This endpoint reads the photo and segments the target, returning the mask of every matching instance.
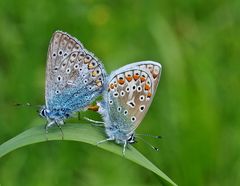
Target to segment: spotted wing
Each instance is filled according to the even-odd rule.
[[[75,38],[66,33],[60,31],[56,31],[53,35],[49,46],[47,59],[46,80],[45,97],[47,109],[53,109],[66,108],[71,111],[78,110],[89,105],[91,101],[97,97],[101,92],[103,88],[103,83],[105,80],[105,71],[103,66],[101,62],[91,53],[87,51],[79,41]]]
[[[104,95],[105,102],[105,108],[107,111],[106,117],[109,123],[106,123],[106,125],[118,125],[119,128],[127,132],[131,132],[135,130],[138,126],[144,117],[147,112],[155,94],[160,79],[161,71],[161,65],[158,63],[150,61],[144,61],[142,62],[134,63],[123,67],[112,73],[109,78],[108,83],[109,86],[107,91]]]

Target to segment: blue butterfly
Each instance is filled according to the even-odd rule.
[[[59,126],[64,124],[64,120],[72,115],[72,114],[85,108],[100,95],[103,91],[106,73],[102,63],[91,53],[87,51],[77,39],[62,31],[56,31],[53,35],[49,45],[47,60],[45,94],[45,105],[41,109],[39,114],[47,119],[46,130],[51,126],[55,124]]]
[[[105,130],[108,138],[97,143],[114,140],[119,144],[123,144],[123,154],[125,154],[125,150],[127,145],[135,142],[135,134],[134,132],[141,122],[142,121],[150,106],[157,88],[160,78],[162,68],[160,64],[156,62],[150,61],[142,61],[125,66],[111,73],[107,80],[105,90],[103,93],[103,100],[97,103],[98,107],[99,105],[98,112],[102,115],[104,122]]]

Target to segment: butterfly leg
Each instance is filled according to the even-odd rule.
[[[102,126],[104,126],[104,122],[100,121],[93,120],[89,118],[85,117],[83,118],[86,120],[92,122],[91,125],[96,126],[104,127]]]
[[[123,156],[125,156],[125,153],[127,145],[127,139],[124,143],[123,147],[123,151],[122,152]]]
[[[97,146],[102,143],[104,143],[108,141],[113,141],[115,139],[113,138],[107,138],[107,139],[99,141],[98,143],[97,141]]]
[[[52,121],[51,122],[47,122],[45,126],[45,132],[47,142],[48,140],[48,134],[47,136],[48,132],[48,128],[54,124],[56,122]]]
[[[58,122],[56,122],[57,125],[61,132],[62,136],[62,140],[64,140],[64,133],[63,133],[61,125],[63,125],[65,123],[62,121]]]

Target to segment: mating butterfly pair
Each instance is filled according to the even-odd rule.
[[[57,30],[53,35],[48,50],[46,75],[45,104],[40,111],[40,115],[46,118],[48,122],[46,126],[46,131],[51,125],[55,124],[59,126],[64,124],[64,120],[69,117],[74,113],[88,107],[99,95],[103,94],[103,100],[97,103],[98,107],[98,111],[103,117],[105,129],[108,138],[100,142],[114,140],[118,143],[124,145],[123,152],[124,154],[127,143],[134,143],[134,132],[144,117],[152,101],[160,79],[161,71],[161,64],[151,61],[145,61],[129,64],[115,71],[108,76],[106,73],[102,63],[91,53],[85,49],[81,43],[75,38],[66,33]]]

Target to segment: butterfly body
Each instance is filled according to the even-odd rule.
[[[49,45],[47,62],[46,77],[45,99],[46,103],[40,111],[40,115],[48,119],[48,123],[46,128],[54,124],[63,124],[65,119],[73,115],[72,114],[85,108],[102,93],[106,74],[102,64],[92,53],[88,52],[78,40],[68,34],[61,31],[56,31],[53,35]]]
[[[120,144],[124,144],[124,151],[127,144],[130,143],[134,143],[135,139],[135,130],[138,126],[144,117],[147,112],[152,101],[158,85],[160,78],[161,70],[161,66],[159,63],[151,61],[143,61],[124,66],[114,72],[108,77],[106,86],[103,94],[104,100],[98,103],[99,108],[98,112],[102,115],[104,121],[105,129],[108,139],[106,140],[114,140]]]

